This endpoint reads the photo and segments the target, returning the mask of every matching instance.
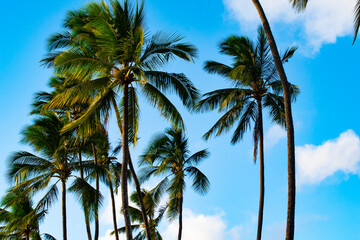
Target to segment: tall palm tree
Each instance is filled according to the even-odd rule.
[[[77,80],[72,79],[71,81],[65,78],[60,77],[55,75],[49,79],[48,86],[53,90],[50,92],[43,91],[41,92],[37,92],[33,101],[31,115],[42,114],[43,110],[42,111],[43,106],[47,104],[57,95],[63,92],[68,88],[76,84]],[[87,151],[88,152],[93,152],[94,149],[89,136],[83,134],[79,131],[76,131],[76,140],[72,144],[72,148],[76,148],[78,152],[78,160],[80,169],[79,170],[80,178],[84,179],[84,175],[82,167],[82,154]],[[70,122],[78,118],[83,111],[89,106],[88,102],[69,108],[51,109],[56,113],[69,119]],[[84,212],[85,223],[88,240],[92,240],[92,237],[90,225],[90,218],[89,213],[87,208],[83,208]],[[93,124],[95,129],[100,124]],[[98,224],[95,223],[96,227],[95,231],[98,230]],[[95,214],[95,222],[97,223],[98,219]],[[86,203],[81,203],[84,205]]]
[[[291,104],[291,95],[287,78],[281,59],[278,49],[267,18],[265,13],[259,0],[252,0],[253,3],[258,13],[263,27],[265,32],[278,74],[280,78],[283,90],[284,102],[285,122],[286,126],[287,138],[287,148],[288,170],[288,205],[287,207],[286,240],[293,240],[294,236],[295,218],[295,199],[296,191],[295,168],[295,141],[293,121],[292,115]]]
[[[122,166],[123,165],[116,161],[116,157],[112,156],[121,150],[121,145],[116,147],[111,155],[109,154],[110,148],[110,143],[106,129],[102,126],[97,132],[97,133],[92,136],[90,140],[94,143],[96,143],[97,149],[96,154],[97,158],[96,167],[94,170],[89,172],[86,179],[93,179],[102,181],[105,185],[109,188],[112,208],[114,231],[117,229],[115,197],[114,193],[120,185],[121,181],[120,175]],[[119,240],[118,232],[115,232],[115,239]]]
[[[40,156],[24,151],[14,153],[10,158],[10,168],[8,176],[15,184],[14,191],[23,190],[19,195],[33,194],[41,190],[48,189],[37,205],[35,209],[46,209],[51,206],[56,199],[57,201],[58,191],[57,185],[60,181],[62,189],[62,217],[63,239],[67,240],[66,194],[66,183],[70,177],[75,177],[76,180],[72,187],[75,193],[83,193],[79,196],[82,198],[86,197],[88,199],[82,199],[85,204],[83,207],[93,211],[96,199],[102,201],[102,196],[85,181],[71,174],[79,169],[79,165],[74,161],[75,159],[70,147],[70,133],[60,135],[60,131],[67,122],[66,118],[59,117],[54,113],[48,112],[34,120],[34,124],[26,128],[23,132],[23,137],[22,142],[30,145]],[[55,178],[55,183],[50,182]],[[81,184],[81,188],[77,187]]]
[[[147,214],[148,216],[152,239],[157,240],[162,240],[160,233],[157,228],[159,224],[162,219],[167,208],[167,205],[163,206],[159,206],[160,202],[160,198],[156,197],[152,191],[148,191],[143,188],[142,193],[143,200],[146,207]],[[132,222],[136,222],[131,227],[133,231],[138,231],[136,230],[142,229],[134,238],[134,240],[146,240],[146,235],[144,225],[141,213],[137,192],[133,192],[130,197],[131,201],[139,208],[134,207],[130,207],[130,214]],[[118,233],[125,233],[125,227],[124,227],[118,229]]]
[[[7,240],[15,239],[28,240],[39,240],[43,239],[50,240],[56,239],[49,234],[44,234],[42,239],[39,229],[39,224],[44,218],[47,212],[46,210],[34,209],[34,204],[29,195],[25,195],[19,196],[20,195],[18,191],[11,191],[2,198],[1,205],[6,207],[6,209],[0,208],[0,223],[4,224],[0,228],[0,239]]]
[[[285,124],[284,113],[284,101],[282,95],[282,89],[269,48],[263,28],[259,26],[257,42],[255,43],[246,37],[230,36],[219,44],[220,52],[228,56],[232,57],[233,63],[229,66],[225,64],[214,61],[207,61],[204,68],[207,72],[221,75],[229,79],[233,86],[232,88],[223,89],[217,90],[204,94],[204,99],[200,101],[197,107],[199,111],[208,111],[218,109],[219,112],[225,112],[222,116],[208,132],[203,136],[208,140],[211,135],[219,135],[230,130],[231,127],[236,126],[231,142],[233,144],[239,142],[248,128],[253,120],[254,124],[253,130],[254,146],[254,162],[256,162],[258,148],[259,150],[260,178],[260,193],[257,236],[257,240],[261,239],[263,216],[265,186],[264,171],[263,108],[269,108],[271,119],[277,123],[283,125]],[[294,53],[297,48],[291,48],[287,50],[282,58],[282,62],[286,62]],[[296,85],[290,85],[291,94],[295,97],[299,91]]]
[[[54,67],[57,73],[72,78],[78,78],[85,79],[83,83],[69,89],[56,97],[48,104],[47,108],[62,107],[68,104],[77,104],[94,96],[92,103],[89,108],[81,117],[64,128],[65,131],[78,126],[85,126],[92,114],[100,111],[100,116],[107,116],[110,106],[114,108],[119,128],[122,134],[123,152],[123,167],[120,179],[127,179],[126,170],[129,164],[131,174],[135,182],[139,196],[141,192],[130,157],[128,146],[130,141],[136,142],[137,137],[138,107],[137,96],[139,89],[151,105],[159,109],[162,115],[178,127],[183,127],[183,122],[179,113],[175,107],[163,93],[168,92],[174,92],[178,94],[186,107],[192,109],[198,97],[198,92],[184,74],[169,73],[158,70],[172,59],[179,58],[190,62],[196,54],[196,49],[192,45],[181,42],[182,37],[174,34],[157,33],[151,37],[144,30],[144,15],[143,4],[132,7],[127,0],[122,3],[111,1],[109,7],[105,2],[89,4],[79,11],[73,11],[69,13],[65,25],[70,32],[63,34],[58,34],[51,38],[50,49],[54,49],[66,47],[65,51],[59,53],[53,52],[44,62]],[[132,239],[128,202],[127,181],[121,181],[121,187],[123,207],[127,239]],[[144,204],[140,203],[147,232],[147,237],[151,240]],[[122,92],[121,106],[119,111],[116,99],[116,92]],[[141,196],[138,201],[142,202]]]
[[[196,167],[200,162],[209,156],[209,152],[205,149],[197,152],[191,155],[188,144],[188,140],[185,136],[183,130],[178,130],[171,128],[167,128],[164,133],[156,135],[151,141],[141,157],[141,163],[144,167],[142,170],[142,180],[144,181],[148,179],[152,176],[165,175],[165,178],[158,184],[154,190],[159,196],[165,189],[169,194],[169,203],[167,213],[168,219],[174,219],[177,215],[179,218],[179,223],[178,240],[181,240],[182,234],[182,223],[183,201],[183,197],[185,189],[185,177],[187,176],[192,179],[192,187],[197,193],[204,194],[208,192],[210,185],[208,178]]]

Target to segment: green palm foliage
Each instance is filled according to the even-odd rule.
[[[160,198],[155,198],[153,191],[148,191],[143,189],[142,192],[143,201],[145,205],[146,209],[146,213],[148,217],[151,233],[151,238],[155,240],[162,240],[160,233],[157,228],[159,224],[162,219],[167,208],[167,205],[163,206],[159,206],[160,202]],[[131,225],[132,230],[135,231],[140,230],[133,239],[136,240],[146,240],[146,235],[144,227],[144,224],[140,208],[137,192],[133,192],[130,197],[131,201],[138,207],[131,207],[129,209],[132,222],[136,224]],[[118,229],[118,233],[125,233],[125,227],[124,227]]]
[[[195,47],[187,43],[183,43],[181,35],[158,33],[151,35],[145,32],[143,4],[133,6],[127,1],[120,3],[112,0],[108,6],[104,1],[98,3],[90,3],[80,10],[69,12],[64,24],[66,31],[55,35],[50,39],[49,48],[50,52],[49,57],[43,60],[44,64],[54,67],[55,73],[68,79],[82,79],[80,83],[53,98],[46,107],[51,108],[59,108],[75,106],[91,99],[91,104],[83,115],[65,127],[64,131],[77,127],[87,130],[91,119],[98,118],[106,119],[111,107],[114,108],[119,128],[122,132],[123,146],[123,164],[122,179],[127,179],[126,170],[129,162],[132,167],[128,147],[129,141],[136,143],[137,135],[139,116],[138,94],[141,93],[149,103],[160,111],[161,115],[170,120],[175,127],[184,127],[183,121],[177,109],[165,95],[165,93],[176,93],[187,108],[191,110],[198,98],[198,92],[191,82],[182,73],[169,73],[159,70],[173,59],[178,58],[191,62],[196,55]],[[127,187],[126,181],[122,181],[121,187],[125,222],[128,239],[131,239],[130,220],[128,212]],[[117,93],[122,93],[121,99],[117,99]],[[136,178],[135,172],[131,169],[132,176]],[[145,219],[147,214],[143,213]]]
[[[207,72],[226,77],[234,87],[217,90],[204,94],[203,99],[197,104],[197,110],[203,112],[218,109],[219,112],[226,112],[203,137],[207,140],[213,135],[217,136],[230,130],[235,125],[237,125],[230,142],[234,144],[240,141],[246,131],[250,126],[251,121],[255,121],[254,136],[256,141],[258,134],[258,110],[257,100],[260,99],[263,106],[269,108],[271,120],[281,125],[285,126],[284,112],[284,108],[281,83],[278,77],[263,28],[259,28],[258,33],[258,38],[256,44],[246,37],[231,36],[219,44],[220,52],[231,57],[234,63],[230,66],[214,61],[206,61],[204,68]],[[285,52],[282,58],[283,63],[289,60],[297,49],[293,46]],[[293,101],[299,92],[297,85],[290,85],[290,90],[292,94]],[[254,151],[254,161],[256,157],[256,151]]]
[[[191,155],[189,150],[188,141],[183,131],[169,128],[164,131],[166,132],[157,135],[152,139],[147,148],[141,157],[141,163],[144,167],[142,170],[142,182],[148,179],[152,176],[165,176],[165,178],[158,184],[154,190],[157,199],[165,190],[169,195],[169,201],[167,215],[169,219],[173,219],[179,216],[179,228],[178,239],[180,240],[182,235],[182,219],[183,197],[186,185],[185,178],[187,175],[192,181],[192,187],[197,193],[204,194],[208,192],[210,185],[208,178],[196,167],[200,162],[209,156],[209,152],[205,149],[197,152]]]
[[[95,200],[102,201],[101,195],[84,180],[72,174],[80,169],[79,165],[71,148],[71,133],[61,134],[60,131],[67,122],[66,118],[57,116],[55,113],[47,112],[35,119],[33,124],[26,128],[22,133],[23,137],[22,142],[28,144],[36,151],[38,155],[33,154],[25,151],[16,152],[9,158],[10,168],[8,176],[15,184],[14,191],[22,190],[21,195],[27,194],[31,195],[41,190],[45,190],[45,194],[40,200],[34,209],[39,210],[48,209],[58,197],[58,183],[62,184],[62,210],[63,232],[63,239],[67,240],[66,215],[66,184],[70,177],[74,177],[75,180],[70,189],[81,198],[84,203],[86,203],[83,207],[94,213]],[[89,162],[80,167],[82,168],[89,169],[93,168],[93,163]]]
[[[204,68],[207,72],[225,77],[229,80],[233,87],[224,89],[217,90],[204,94],[204,98],[200,101],[197,107],[198,111],[209,111],[217,109],[224,114],[204,136],[207,140],[213,135],[219,136],[219,135],[229,131],[232,127],[236,127],[232,136],[231,143],[234,144],[240,141],[253,122],[254,154],[254,161],[256,162],[258,148],[259,148],[260,164],[260,197],[257,239],[261,240],[261,234],[263,214],[264,186],[263,138],[263,108],[269,109],[270,117],[272,121],[285,127],[284,100],[282,94],[282,88],[270,50],[263,28],[261,26],[258,31],[258,38],[256,44],[246,37],[232,36],[221,42],[219,46],[221,53],[231,57],[233,62],[230,66],[225,64],[214,61],[206,61]],[[292,56],[296,50],[294,47],[287,50],[281,59],[284,64]],[[290,92],[294,101],[299,90],[297,86],[290,84]]]
[[[15,191],[11,191],[3,197],[1,204],[2,206],[6,206],[6,209],[0,208],[0,222],[3,226],[0,227],[0,240],[39,240],[43,239],[48,240],[54,240],[55,238],[48,234],[43,234],[42,238],[39,229],[39,224],[43,221],[45,216],[47,212],[46,210],[34,209],[33,202],[28,195],[24,195],[20,196],[19,192]]]

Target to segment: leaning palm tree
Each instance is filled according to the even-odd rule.
[[[66,193],[66,183],[70,177],[74,177],[76,180],[72,186],[73,192],[79,194],[83,201],[86,205],[82,206],[90,211],[94,211],[95,199],[102,200],[101,195],[85,181],[72,174],[75,171],[79,170],[79,165],[74,161],[75,159],[70,147],[70,133],[66,134],[60,134],[60,131],[67,122],[67,119],[58,116],[54,113],[48,112],[34,120],[34,124],[26,128],[23,132],[23,137],[22,142],[28,144],[40,155],[36,155],[25,151],[16,152],[9,158],[10,168],[8,176],[15,184],[14,191],[22,190],[20,196],[28,194],[33,194],[41,190],[46,190],[45,194],[40,200],[35,209],[47,209],[57,200],[58,192],[57,185],[60,181],[62,189],[62,217],[63,239],[67,240]],[[88,168],[94,165],[91,163],[87,163]],[[55,180],[54,184],[51,180]]]
[[[232,36],[221,42],[219,46],[221,53],[233,58],[233,63],[229,66],[225,64],[214,61],[207,61],[204,68],[207,72],[221,75],[227,78],[232,83],[233,87],[224,89],[217,90],[204,94],[204,99],[200,101],[197,107],[198,111],[208,111],[218,109],[219,112],[225,112],[222,116],[204,136],[207,140],[213,135],[219,136],[223,133],[228,131],[236,124],[236,128],[231,139],[232,144],[239,142],[242,138],[247,129],[251,126],[251,122],[254,122],[253,132],[254,144],[254,161],[256,164],[257,152],[259,148],[260,180],[260,193],[257,236],[257,240],[261,239],[263,217],[265,182],[264,178],[263,119],[263,108],[268,108],[270,111],[270,116],[273,121],[284,126],[285,125],[283,92],[269,48],[263,28],[259,27],[257,42],[255,43],[246,37]],[[294,47],[287,50],[282,58],[282,62],[286,62],[294,53],[296,49]],[[290,88],[293,98],[299,93],[297,86],[290,84]]]
[[[142,197],[145,205],[150,227],[151,233],[151,238],[155,240],[162,240],[160,233],[157,228],[159,224],[162,219],[167,208],[167,205],[163,206],[159,206],[160,202],[160,198],[157,197],[152,191],[148,191],[143,189],[142,192]],[[134,224],[131,225],[132,231],[140,230],[134,238],[134,240],[146,240],[146,235],[144,227],[144,223],[142,218],[137,192],[133,192],[130,197],[131,201],[139,208],[134,207],[130,207],[130,213],[131,219]],[[125,233],[125,226],[116,230],[120,233]]]
[[[172,92],[177,93],[186,107],[192,109],[198,97],[198,93],[196,89],[184,74],[167,73],[159,70],[172,59],[179,58],[191,62],[196,54],[195,46],[180,41],[184,38],[175,34],[158,33],[152,36],[144,31],[144,15],[143,4],[132,7],[128,0],[121,3],[112,0],[109,7],[105,2],[89,4],[80,10],[70,12],[65,22],[68,31],[64,34],[58,34],[51,38],[50,49],[66,48],[63,52],[51,52],[49,58],[44,59],[44,63],[54,67],[56,73],[69,78],[83,79],[83,82],[56,96],[46,107],[51,108],[59,108],[69,105],[76,105],[92,98],[92,103],[86,112],[79,118],[64,128],[64,131],[80,126],[86,126],[90,117],[95,113],[103,113],[98,116],[108,116],[109,109],[113,106],[122,137],[123,165],[120,179],[127,179],[126,168],[130,167],[131,174],[135,182],[137,191],[140,197],[141,192],[129,153],[129,142],[136,142],[139,112],[138,95],[140,91],[151,105],[159,109],[162,115],[169,120],[177,127],[184,127],[181,116],[175,107],[163,93]],[[128,206],[128,193],[126,181],[121,181],[121,187],[122,199],[127,239],[132,239]],[[147,231],[147,238],[151,239],[145,208],[141,202],[142,212]],[[120,104],[120,109],[118,108],[117,93],[122,93]],[[142,201],[141,196],[138,201]]]
[[[43,239],[48,240],[56,240],[49,234],[43,234],[42,238],[39,229],[39,223],[42,222],[47,212],[46,210],[34,209],[34,204],[29,195],[22,195],[21,197],[18,191],[9,191],[3,198],[1,202],[1,206],[7,206],[4,209],[0,208],[0,223],[4,225],[0,227],[0,239],[5,240],[16,240],[14,239],[23,240],[39,240]]]
[[[185,177],[187,176],[192,179],[192,187],[197,193],[204,194],[208,192],[210,185],[208,178],[196,167],[200,162],[209,156],[209,152],[205,149],[190,155],[188,140],[185,136],[183,130],[177,130],[169,127],[165,132],[157,135],[152,139],[147,148],[141,157],[141,163],[144,167],[142,170],[142,182],[153,176],[165,175],[165,178],[158,184],[154,190],[159,197],[165,189],[169,195],[169,203],[167,213],[168,218],[171,220],[178,216],[179,223],[178,240],[181,240],[182,234],[182,223],[183,201],[183,197],[185,189]]]
[[[283,90],[284,102],[285,118],[287,137],[287,148],[288,170],[288,205],[287,207],[286,240],[293,240],[294,236],[295,218],[295,199],[296,191],[295,168],[295,141],[293,121],[292,115],[291,104],[291,95],[287,78],[282,62],[278,49],[267,18],[265,13],[259,0],[252,0],[253,3],[258,13],[263,27],[265,32],[278,74],[280,78]]]

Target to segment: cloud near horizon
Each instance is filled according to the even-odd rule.
[[[240,225],[232,228],[228,228],[227,224],[223,218],[225,213],[217,213],[213,215],[196,214],[189,209],[185,208],[183,212],[183,231],[182,240],[219,240],[223,239],[232,240],[241,240],[242,226]],[[170,240],[176,240],[178,235],[178,221],[167,222],[165,218],[164,218],[162,226],[163,229],[162,234],[163,239]],[[115,240],[114,236],[110,236],[111,231],[110,229],[106,231],[106,235],[98,239],[100,240]]]
[[[297,185],[312,184],[317,184],[336,173],[341,172],[347,174],[360,174],[360,140],[358,135],[352,130],[348,130],[340,134],[338,138],[325,141],[325,142],[318,146],[310,144],[296,147],[296,157],[297,179]]]
[[[323,44],[331,43],[335,43],[338,37],[351,35],[353,31],[354,8],[357,0],[310,0],[306,10],[300,13],[295,12],[288,0],[262,0],[261,2],[269,20],[270,24],[281,24],[285,25],[288,32],[295,31],[299,31],[299,35],[294,36],[294,40],[300,38],[300,42],[295,42],[303,48],[303,45],[309,52],[317,52]],[[260,22],[259,17],[251,1],[245,0],[222,0],[231,17],[236,19],[244,30],[254,29]]]

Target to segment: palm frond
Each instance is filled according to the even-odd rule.
[[[184,123],[180,114],[176,108],[170,101],[169,99],[153,86],[152,85],[147,83],[143,86],[142,91],[144,95],[150,103],[152,106],[157,107],[163,117],[169,120],[174,126],[175,127],[184,129],[185,127]]]
[[[185,167],[185,171],[189,173],[190,173],[190,176],[193,180],[193,182],[192,186],[196,192],[197,192],[203,195],[207,193],[208,192],[210,187],[210,183],[207,177],[197,168],[193,166],[191,166],[186,168]]]

